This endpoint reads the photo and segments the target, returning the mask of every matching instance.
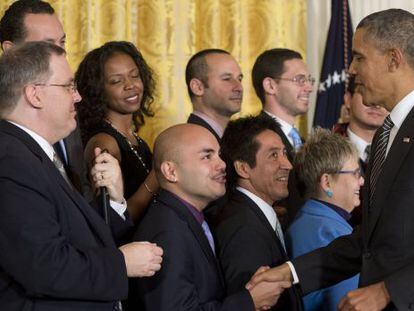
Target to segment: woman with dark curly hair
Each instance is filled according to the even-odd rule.
[[[152,116],[151,105],[153,101],[154,82],[152,71],[143,58],[141,54],[132,43],[123,41],[118,42],[112,41],[88,53],[80,64],[75,76],[75,81],[82,100],[77,107],[83,141],[85,145],[85,158],[88,163],[92,163],[95,156],[94,149],[98,147],[105,149],[119,160],[124,182],[124,195],[127,200],[128,212],[134,221],[139,220],[145,210],[153,195],[159,188],[152,169],[152,154],[147,144],[137,135],[137,131],[144,123],[144,116]]]

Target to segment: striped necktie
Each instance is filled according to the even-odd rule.
[[[53,156],[53,162],[56,167],[62,176],[68,184],[69,185],[72,190],[73,188],[73,187],[72,183],[71,183],[64,166],[61,160],[56,152],[55,152]]]
[[[394,125],[390,117],[391,116],[387,116],[380,130],[382,130],[378,136],[375,151],[373,154],[373,163],[371,171],[370,180],[370,203],[372,202],[373,196],[375,192],[377,181],[385,161],[385,157],[390,134],[391,130]]]

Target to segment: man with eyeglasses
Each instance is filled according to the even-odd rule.
[[[3,310],[119,310],[119,300],[126,298],[128,291],[128,277],[152,276],[160,269],[162,250],[154,244],[148,242],[127,244],[117,249],[107,226],[100,216],[91,209],[88,203],[74,188],[52,146],[56,142],[65,137],[76,127],[75,104],[82,99],[73,86],[73,74],[66,59],[65,49],[48,42],[37,41],[22,44],[3,54],[0,58],[0,147],[0,272],[0,305]],[[111,200],[118,202],[124,201],[122,187],[120,170],[114,172],[106,169],[110,163],[111,155],[97,151],[96,164],[91,171],[96,187],[106,187]]]
[[[18,0],[11,4],[0,21],[0,41],[3,51],[7,53],[12,47],[19,45],[25,42],[40,41],[45,41],[50,42],[60,47],[65,48],[66,36],[61,23],[58,18],[53,8],[48,2],[36,0]],[[85,198],[90,203],[102,213],[102,208],[95,200],[93,191],[88,178],[83,155],[83,146],[78,125],[73,131],[54,144],[54,149],[62,164],[73,187],[79,191]],[[130,221],[126,212],[127,207],[125,202],[119,203],[111,201],[109,212],[110,223],[114,236],[117,240],[122,241],[123,237],[132,227],[132,222]],[[114,175],[119,168],[117,161],[112,157],[108,155],[109,160],[106,169],[110,174]],[[50,86],[67,88],[71,92],[76,93],[76,87],[72,81],[64,85],[50,84]],[[118,186],[122,186],[122,180],[121,180]]]
[[[252,81],[257,95],[261,101],[263,106],[263,110],[260,114],[267,114],[276,120],[280,125],[280,129],[278,133],[286,147],[289,161],[293,163],[294,156],[296,151],[302,144],[302,140],[297,129],[295,127],[295,123],[298,116],[306,114],[309,108],[310,98],[315,80],[310,75],[307,67],[302,58],[300,53],[289,49],[279,48],[275,48],[264,52],[257,58],[252,70]],[[289,197],[278,204],[276,208],[285,228],[288,222],[293,220],[298,207],[303,205],[303,200],[301,196],[303,185],[298,185],[296,180],[295,175],[292,171],[289,177]],[[285,215],[286,211],[286,207],[289,217]]]

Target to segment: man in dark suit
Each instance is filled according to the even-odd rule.
[[[226,51],[219,49],[206,49],[199,52],[192,56],[186,67],[186,82],[189,94],[193,107],[193,111],[188,118],[187,123],[197,124],[206,128],[220,141],[220,139],[226,126],[232,115],[240,111],[243,94],[243,88],[241,83],[243,76],[239,65],[233,57]]]
[[[85,200],[74,188],[53,148],[52,144],[68,135],[76,126],[74,104],[80,100],[64,50],[56,45],[46,42],[31,42],[12,49],[0,57],[0,145],[0,247],[2,251],[0,255],[0,305],[3,310],[118,310],[119,300],[126,297],[128,290],[127,276],[150,276],[160,269],[162,250],[155,245],[147,243],[131,243],[117,249],[106,224],[89,206]],[[118,202],[124,200],[122,184],[112,180],[121,178],[120,171],[114,176],[113,158],[97,149],[95,163],[91,172],[97,187],[106,186],[111,200]]]
[[[263,110],[260,114],[267,114],[276,120],[280,125],[278,133],[287,150],[289,162],[293,163],[295,152],[302,144],[302,140],[295,126],[298,116],[306,114],[308,110],[310,101],[310,95],[312,91],[312,87],[315,81],[310,75],[307,67],[302,58],[301,54],[292,50],[280,48],[265,51],[257,57],[252,70],[252,81],[257,95],[261,101],[263,106]],[[299,207],[303,205],[304,201],[302,197],[305,191],[302,185],[298,184],[294,171],[291,171],[288,188],[289,192],[289,197],[277,204],[278,214],[284,215],[282,211],[286,208],[289,216],[281,220],[285,228],[293,220]]]
[[[243,289],[226,296],[224,282],[216,256],[215,246],[209,227],[205,221],[202,212],[208,203],[223,195],[225,191],[225,163],[220,159],[218,142],[210,132],[201,126],[190,124],[181,124],[168,129],[159,135],[154,145],[154,168],[162,190],[139,226],[136,236],[136,240],[147,240],[159,244],[164,250],[164,261],[162,270],[155,277],[138,280],[138,296],[146,311],[179,310],[253,310],[264,305],[273,305],[282,288],[290,284],[281,284],[272,289],[265,284],[255,292]]]
[[[339,310],[408,310],[413,308],[414,287],[410,285],[414,277],[414,248],[410,246],[414,238],[414,211],[412,207],[413,195],[414,166],[412,160],[414,156],[414,49],[411,48],[414,41],[414,15],[406,11],[398,9],[391,9],[374,13],[364,18],[358,25],[353,41],[353,51],[354,57],[349,70],[358,83],[357,88],[366,103],[375,103],[382,106],[391,112],[375,135],[372,148],[372,155],[368,168],[364,190],[363,223],[350,235],[336,239],[328,246],[292,260],[292,270],[285,264],[257,277],[252,284],[263,279],[285,279],[298,281],[305,293],[328,286],[361,271],[359,289],[349,292],[339,304]]]
[[[230,121],[223,135],[221,146],[221,156],[225,160],[227,169],[227,186],[229,193],[229,199],[217,217],[213,231],[217,242],[217,251],[221,265],[223,269],[227,288],[230,294],[242,289],[257,269],[261,266],[277,266],[287,261],[288,257],[286,253],[283,235],[278,218],[272,206],[274,202],[285,198],[288,194],[288,175],[292,167],[286,155],[286,149],[277,132],[278,125],[268,115],[256,117],[248,117]],[[296,288],[292,287],[284,292],[276,305],[272,310],[302,310],[301,297]]]
[[[45,1],[33,0],[18,0],[11,4],[0,21],[0,41],[3,51],[6,52],[14,46],[24,42],[37,41],[45,41],[50,42],[65,49],[66,36],[62,26],[51,5]],[[58,155],[72,184],[99,213],[104,214],[103,207],[101,203],[101,199],[96,200],[93,190],[89,181],[84,158],[83,146],[81,139],[79,126],[67,136],[54,144],[54,148]],[[117,244],[123,244],[125,236],[128,236],[133,227],[133,223],[125,212],[127,208],[126,204],[118,204],[112,201],[109,210],[109,223]],[[115,162],[113,174],[118,170],[118,166]]]

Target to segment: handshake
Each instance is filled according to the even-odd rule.
[[[271,269],[268,267],[260,267],[252,277],[250,281],[246,284],[246,288],[250,293],[252,297],[256,310],[268,310],[277,303],[280,296],[286,288],[290,288],[292,284],[292,276],[291,271],[287,263]]]

